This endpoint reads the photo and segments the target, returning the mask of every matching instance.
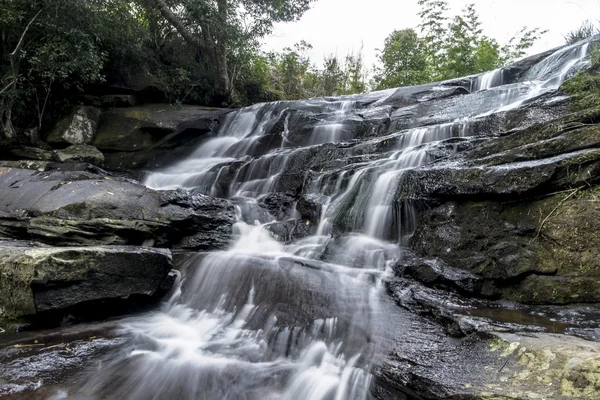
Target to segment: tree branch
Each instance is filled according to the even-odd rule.
[[[164,0],[154,0],[154,1],[164,18],[172,24],[172,25],[183,38],[187,42],[196,47],[200,50],[206,50],[203,42],[196,36],[187,29],[183,23],[171,10],[167,4]]]
[[[6,87],[1,90],[0,91],[0,95],[1,95],[13,86],[14,82],[15,81],[11,81]]]
[[[32,25],[39,16],[44,9],[42,7],[29,22],[24,30],[16,47],[12,53],[9,56],[11,60],[11,64],[13,62],[15,55],[19,53],[23,46],[24,40],[27,33]]]

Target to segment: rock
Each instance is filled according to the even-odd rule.
[[[290,217],[295,200],[295,198],[286,194],[280,193],[272,193],[265,196],[261,197],[259,201],[259,205],[264,209],[274,218],[278,221],[280,221]],[[250,221],[248,222],[252,223],[255,221]],[[269,220],[264,222],[270,222]]]
[[[0,190],[3,194],[0,204],[0,236],[22,239],[32,239],[56,245],[67,246],[76,244],[85,245],[140,245],[149,243],[161,247],[179,247],[187,249],[225,249],[229,244],[234,217],[233,208],[229,202],[183,191],[153,191],[131,180],[109,177],[86,171],[55,170],[39,172],[29,170],[0,168]]]
[[[104,156],[98,149],[93,146],[79,144],[81,145],[73,145],[63,150],[55,150],[54,153],[55,160],[62,163],[78,162],[89,163],[97,165],[102,165],[104,162]]]
[[[328,197],[312,194],[301,195],[298,201],[296,207],[297,210],[303,218],[310,220],[313,224],[317,225],[321,219],[322,211],[323,206],[328,203]]]
[[[99,301],[114,300],[127,296],[137,295],[148,297],[155,295],[161,284],[166,278],[172,266],[171,254],[169,250],[129,247],[102,246],[94,247],[71,247],[59,248],[31,247],[16,243],[3,243],[0,248],[0,320],[39,319],[47,312],[65,311],[72,307]]]
[[[429,286],[444,286],[465,293],[473,295],[481,295],[482,288],[484,280],[481,278],[466,271],[450,267],[442,261],[438,259],[424,259],[409,251],[405,251],[400,259],[393,268],[397,275],[407,277],[416,280]]]
[[[80,106],[69,116],[61,120],[50,134],[47,139],[49,143],[57,145],[91,144],[94,139],[100,117],[100,111],[93,107]]]
[[[536,304],[558,304],[600,302],[600,250],[600,244],[595,235],[586,234],[600,228],[597,222],[600,218],[599,189],[595,186],[588,189],[579,191],[574,190],[554,195],[542,200],[516,203],[495,201],[448,203],[425,212],[422,216],[412,241],[412,246],[418,253],[431,257],[438,257],[448,264],[493,282],[493,291],[481,294],[501,296],[507,299]]]
[[[101,108],[110,108],[133,107],[137,105],[137,99],[135,95],[127,94],[115,94],[111,95],[100,95],[102,96],[84,95],[78,96],[73,99],[74,101],[87,106],[91,106]]]
[[[88,368],[94,369],[97,359],[117,349],[124,343],[124,339],[113,333],[117,331],[119,321],[112,321],[82,324],[65,325],[57,329],[48,329],[38,332],[30,332],[13,336],[12,340],[3,340],[3,345],[0,351],[0,374],[3,378],[0,384],[0,392],[4,398],[12,400],[46,400],[57,395],[56,383],[62,383],[63,379],[76,376]],[[48,386],[38,387],[40,381],[46,383],[53,382]]]
[[[232,227],[235,221],[234,207],[226,200],[212,198],[201,194],[196,194],[181,190],[160,192],[160,208],[157,213],[161,219],[169,222],[171,232],[167,232],[167,236],[160,238],[159,242],[164,241],[172,243],[174,248],[186,250],[198,250],[202,251],[227,249],[231,243]]]
[[[450,161],[429,167],[410,170],[403,175],[403,179],[398,189],[397,198],[404,199],[425,199],[437,198],[448,199],[468,196],[473,199],[498,196],[508,199],[515,196],[531,196],[545,193],[549,187],[551,191],[559,191],[571,187],[593,182],[600,176],[600,149],[588,149],[533,161],[524,161],[492,166],[482,166],[478,165],[466,166],[453,164]]]
[[[596,361],[600,360],[600,342],[591,342],[583,338],[585,332],[578,333],[580,337],[566,335],[570,324],[576,324],[574,316],[578,316],[582,321],[589,318],[587,327],[597,325],[597,309],[589,316],[586,307],[563,308],[553,307],[524,309],[520,306],[467,299],[446,290],[427,288],[403,278],[391,281],[388,287],[393,297],[402,308],[427,318],[423,320],[409,322],[418,326],[420,331],[412,333],[408,340],[403,339],[406,332],[395,338],[396,347],[374,371],[375,380],[372,391],[375,398],[382,400],[402,398],[448,399],[525,399],[541,397],[552,399],[571,398],[592,399],[597,391],[594,368]],[[579,390],[573,392],[573,385]]]
[[[42,171],[46,170],[51,163],[44,161],[23,160],[21,161],[0,161],[0,167],[7,168],[27,169],[31,169],[35,170]]]
[[[562,335],[542,333],[515,334],[511,333],[495,333],[483,335],[475,334],[460,340],[454,340],[454,345],[439,341],[430,347],[419,351],[395,351],[375,372],[374,397],[380,400],[404,398],[449,399],[524,399],[540,398],[555,399],[594,399],[600,389],[598,382],[598,364],[600,360],[600,343],[587,341],[579,338]],[[424,327],[428,332],[430,327]]]
[[[272,233],[275,239],[284,243],[290,243],[295,240],[303,238],[315,234],[319,225],[312,224],[309,220],[299,220],[291,219],[291,220],[275,222],[265,225],[265,229]]]
[[[102,151],[119,152],[128,152],[148,150],[156,148],[171,149],[179,146],[189,140],[210,133],[215,125],[216,121],[229,110],[192,106],[177,106],[154,104],[136,107],[110,110],[103,114],[96,138],[93,144]]]
[[[36,147],[22,146],[10,150],[11,155],[12,155],[18,159],[23,159],[39,161],[51,161],[54,159],[53,152]]]
[[[212,134],[223,116],[231,110],[192,106],[177,106],[155,104],[127,108],[111,109],[103,114],[96,139],[93,144],[104,153],[106,166],[114,170],[126,170],[150,166],[154,168],[167,165],[183,158],[190,154],[200,142]]]

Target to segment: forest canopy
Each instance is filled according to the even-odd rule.
[[[277,52],[266,52],[261,49],[262,39],[271,33],[275,23],[296,21],[301,17],[316,0],[7,0],[0,3],[0,127],[5,137],[14,138],[23,132],[31,135],[49,128],[58,115],[66,113],[74,97],[81,93],[142,91],[145,98],[168,103],[189,103],[216,106],[240,106],[266,101],[342,95],[460,77],[497,68],[523,56],[544,31],[525,28],[508,43],[502,44],[484,34],[475,6],[469,4],[460,15],[450,16],[446,0],[420,0],[420,26],[392,31],[384,42],[375,66],[367,66],[359,43],[356,51],[345,55],[330,54],[323,60],[310,60],[311,43],[302,42]],[[576,34],[571,40],[586,34],[585,30]]]

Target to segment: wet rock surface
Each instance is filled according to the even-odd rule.
[[[63,251],[76,266],[100,248],[127,245],[134,252],[151,251],[140,245],[174,248],[177,273],[165,276],[155,290],[175,288],[160,309],[122,323],[117,336],[130,338],[130,344],[98,341],[95,335],[81,341],[71,364],[63,358],[75,345],[15,348],[13,340],[0,345],[1,370],[0,394],[54,395],[53,384],[70,395],[142,399],[154,396],[227,399],[297,398],[376,399],[595,399],[600,391],[598,373],[600,354],[600,291],[598,226],[600,165],[599,117],[595,112],[570,113],[568,99],[558,90],[561,81],[585,65],[585,43],[524,60],[503,70],[452,81],[354,96],[264,104],[234,111],[156,106],[131,107],[127,100],[105,114],[93,144],[103,152],[107,169],[146,168],[135,173],[147,186],[83,163],[53,164],[42,150],[20,149],[0,171],[0,237],[40,241],[48,245],[92,247],[34,248],[54,263],[51,276],[21,286],[33,292],[30,310],[48,312],[102,299],[88,299],[88,285],[97,284],[102,298],[137,290],[123,282],[101,281],[92,273],[76,282],[70,277],[80,269],[64,267]],[[112,346],[108,363],[73,378],[73,365],[82,366]],[[11,261],[33,250],[26,245],[4,244]],[[54,374],[46,370],[53,359],[58,367]],[[42,376],[41,388],[31,377]],[[144,264],[130,268],[140,274]]]
[[[4,193],[0,203],[0,235],[11,238],[32,239],[54,245],[148,245],[160,247],[170,246],[191,249],[212,249],[226,247],[230,240],[233,217],[232,206],[226,201],[184,191],[155,192],[131,180],[100,175],[84,171],[60,171],[54,170],[41,172],[31,170],[0,168],[0,189]]]
[[[595,230],[598,208],[597,187],[593,186],[579,190],[576,188],[536,200],[517,202],[496,202],[492,201],[448,203],[425,212],[412,240],[413,248],[422,254],[439,258],[488,282],[486,290],[482,295],[497,296],[526,303],[544,304],[593,303],[599,301],[597,266],[598,254],[596,237],[585,233]]]
[[[104,155],[96,148],[89,145],[72,145],[63,150],[58,150],[54,151],[54,157],[56,161],[63,163],[82,162],[97,165],[102,165],[104,162]]]
[[[73,307],[84,305],[90,309],[94,308],[94,302],[107,301],[106,307],[111,307],[108,301],[136,295],[151,298],[158,293],[172,266],[171,252],[167,250],[144,248],[107,246],[97,247],[73,247],[57,248],[30,246],[22,243],[0,242],[0,320],[6,323],[22,321],[38,321],[45,318],[52,312],[57,316]]]
[[[396,339],[396,347],[375,372],[374,397],[378,399],[414,398],[439,399],[456,398],[463,399],[486,399],[490,398],[527,399],[542,396],[554,399],[593,399],[598,390],[594,366],[600,358],[600,342],[590,340],[589,333],[596,330],[599,307],[586,305],[563,307],[525,307],[516,303],[495,302],[464,297],[440,285],[424,286],[406,278],[396,278],[389,282],[388,290],[399,306],[424,318],[423,330],[414,335],[414,344],[405,349],[402,339]]]
[[[191,106],[151,105],[112,109],[104,113],[100,121],[98,131],[93,143],[105,156],[107,166],[113,169],[124,170],[149,166],[155,168],[188,155],[196,144],[210,135],[218,125],[220,119],[231,110]]]
[[[123,345],[124,340],[115,333],[120,320],[113,320],[108,322],[90,324],[86,323],[54,329],[14,334],[3,333],[0,337],[0,396],[9,399],[45,399],[66,394],[64,387],[81,374],[94,369],[98,360],[103,359],[108,354]]]

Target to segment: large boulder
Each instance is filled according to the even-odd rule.
[[[154,167],[161,164],[163,158],[173,161],[186,155],[198,143],[212,133],[218,125],[220,118],[231,110],[193,106],[176,106],[164,104],[151,104],[137,107],[111,109],[103,114],[93,145],[105,154],[107,166],[116,169],[124,169],[144,167],[148,165]]]
[[[42,172],[31,170],[0,168],[0,191],[4,194],[0,200],[0,237],[32,239],[51,244],[65,246],[76,244],[85,245],[155,245],[161,247],[177,247],[206,250],[226,248],[229,244],[234,217],[233,208],[229,202],[183,191],[153,191],[134,181],[106,176],[84,171],[55,170]]]
[[[491,283],[480,295],[497,296],[526,303],[545,304],[560,304],[590,302],[600,302],[600,242],[597,236],[589,233],[600,229],[600,209],[599,190],[597,186],[584,190],[574,189],[539,200],[526,202],[499,202],[495,201],[446,203],[427,211],[422,216],[411,244],[416,251],[429,257],[438,257],[453,266],[469,272]]]
[[[52,144],[60,146],[79,144],[90,144],[94,139],[100,117],[100,110],[93,107],[81,106],[76,108],[74,112],[60,121],[49,135],[47,141]]]
[[[428,204],[421,213],[411,245],[417,253],[429,258],[438,258],[449,266],[466,271],[482,280],[482,285],[475,295],[497,297],[533,304],[561,304],[600,301],[600,268],[598,264],[600,243],[590,233],[598,229],[598,182],[600,178],[600,145],[598,125],[584,123],[590,116],[571,114],[549,122],[543,122],[493,138],[464,152],[424,167],[406,171],[397,192],[397,201],[418,200]],[[424,279],[422,270],[416,276]]]
[[[172,266],[171,254],[169,250],[134,247],[120,247],[110,246],[53,248],[28,246],[21,243],[0,243],[0,322],[43,317],[47,313],[67,310],[72,307],[99,301],[116,300],[120,298],[134,295],[148,297],[154,296],[161,288]]]

